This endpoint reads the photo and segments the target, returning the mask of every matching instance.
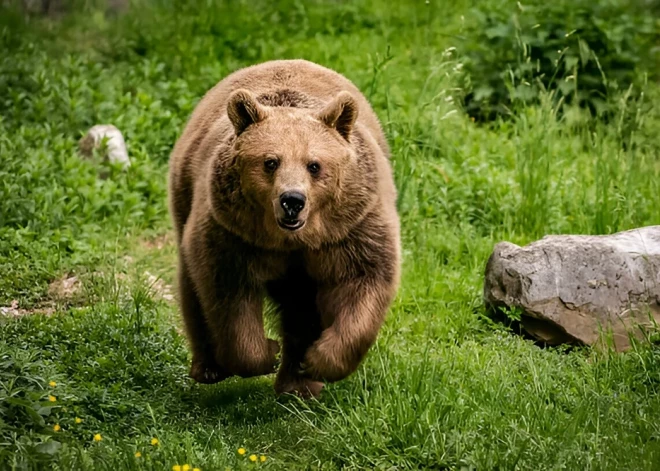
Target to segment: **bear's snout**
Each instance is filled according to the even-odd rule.
[[[284,218],[288,220],[295,220],[298,216],[305,206],[306,198],[304,194],[296,191],[288,191],[281,194],[279,199],[281,207],[284,211]]]
[[[281,228],[290,231],[295,231],[303,227],[305,223],[303,211],[307,200],[305,195],[298,191],[284,191],[275,202],[277,222]],[[279,208],[276,206],[279,201]]]

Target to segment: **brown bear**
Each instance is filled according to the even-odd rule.
[[[170,210],[176,231],[179,254],[179,291],[181,308],[192,352],[191,378],[203,383],[215,383],[235,374],[244,378],[274,372],[279,344],[265,336],[262,313],[266,295],[277,305],[281,319],[282,357],[275,383],[276,393],[291,392],[307,397],[318,395],[325,381],[337,381],[353,373],[374,341],[398,288],[400,275],[400,229],[388,146],[377,117],[366,99],[348,79],[333,71],[305,60],[278,60],[251,66],[230,74],[202,97],[174,148],[170,160],[169,188]]]

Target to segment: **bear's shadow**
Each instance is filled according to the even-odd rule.
[[[293,415],[292,411],[284,404],[298,403],[298,398],[289,395],[277,396],[273,388],[274,377],[247,378],[231,378],[212,386],[196,384],[191,387],[190,394],[182,399],[191,413],[215,422],[220,421],[227,424],[239,425],[253,425],[270,423]]]

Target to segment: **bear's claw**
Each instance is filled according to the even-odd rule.
[[[278,395],[285,394],[292,394],[304,399],[318,398],[322,390],[325,386],[323,382],[311,380],[311,379],[302,378],[292,379],[282,381],[276,381],[275,387],[275,391]]]
[[[203,363],[193,363],[189,375],[193,379],[198,383],[207,384],[214,384],[222,381],[230,376],[217,365],[210,365]]]

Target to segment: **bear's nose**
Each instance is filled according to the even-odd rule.
[[[285,213],[285,217],[288,219],[295,219],[305,206],[306,198],[302,193],[294,191],[287,191],[280,195],[280,204]]]

